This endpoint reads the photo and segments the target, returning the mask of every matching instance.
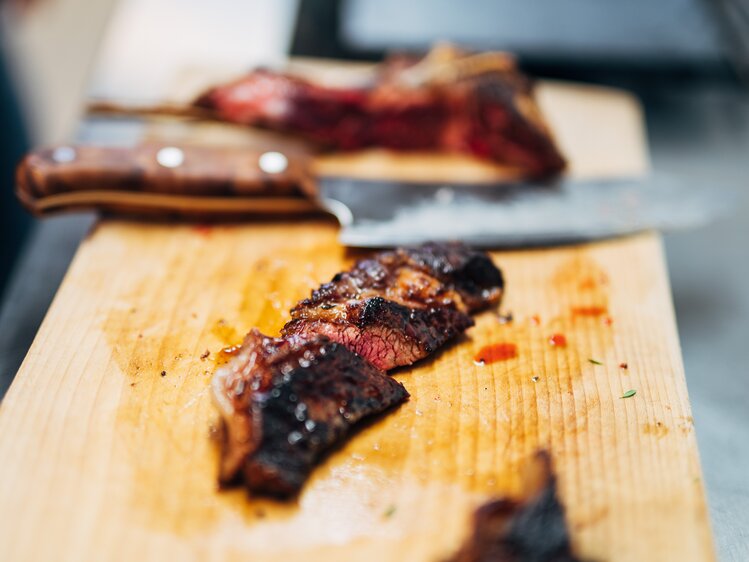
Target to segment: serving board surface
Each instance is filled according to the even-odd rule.
[[[551,450],[576,550],[584,559],[627,561],[714,560],[697,450],[661,245],[657,235],[647,234],[582,246],[492,253],[508,282],[501,313],[485,312],[465,337],[428,360],[394,374],[412,393],[409,403],[364,428],[323,462],[297,500],[286,504],[216,489],[217,452],[208,430],[216,419],[207,388],[221,348],[238,342],[252,326],[276,335],[296,301],[360,255],[337,244],[335,223],[320,220],[216,226],[150,224],[111,220],[101,222],[83,243],[0,410],[0,538],[6,560],[372,560],[439,561],[453,553],[467,531],[470,511],[489,497],[518,493],[520,468],[539,447]],[[557,86],[541,96],[546,111],[578,174],[642,172],[646,167],[642,125],[632,99],[611,91]],[[484,344],[515,343],[518,357],[482,366],[473,360]],[[554,333],[566,336],[566,348],[549,344]],[[617,120],[628,120],[626,127],[609,127]],[[635,396],[619,398],[631,388]]]

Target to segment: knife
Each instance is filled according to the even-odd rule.
[[[340,239],[344,245],[359,247],[382,247],[420,243],[429,240],[461,240],[478,247],[513,247],[570,243],[617,236],[644,230],[682,228],[703,225],[732,207],[733,196],[695,182],[686,182],[658,175],[634,178],[580,180],[564,178],[549,184],[516,181],[490,184],[421,183],[314,176],[309,158],[302,154],[202,146],[180,146],[152,143],[134,147],[62,146],[37,150],[27,155],[18,167],[16,193],[21,202],[33,213],[42,216],[65,210],[93,209],[117,214],[206,219],[236,219],[269,215],[293,215],[327,212],[341,224]]]

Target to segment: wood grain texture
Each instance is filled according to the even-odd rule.
[[[508,279],[503,312],[512,312],[514,321],[503,323],[494,312],[483,313],[465,337],[431,359],[395,374],[411,391],[411,400],[392,414],[364,428],[320,465],[296,502],[282,504],[216,488],[217,453],[208,431],[216,417],[207,389],[218,351],[254,327],[276,335],[294,302],[357,257],[337,244],[335,224],[323,220],[208,227],[103,221],[84,242],[0,410],[0,538],[4,560],[373,560],[438,561],[453,552],[465,535],[470,511],[487,497],[517,492],[519,467],[539,446],[551,449],[577,552],[585,559],[624,561],[693,561],[714,560],[697,451],[661,245],[654,233],[570,248],[493,253]],[[488,365],[475,364],[474,357],[486,343],[515,343],[518,357]],[[632,163],[644,166],[637,138],[619,138]],[[550,337],[564,333],[568,346],[551,346]],[[638,391],[632,398],[619,398],[630,388]],[[602,122],[598,139],[609,134]]]

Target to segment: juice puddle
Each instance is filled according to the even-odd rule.
[[[500,361],[516,358],[518,354],[516,344],[504,342],[493,344],[483,347],[474,358],[474,361],[478,364],[489,364]]]

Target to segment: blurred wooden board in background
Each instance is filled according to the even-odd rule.
[[[319,220],[215,226],[171,225],[110,220],[101,222],[82,245],[0,410],[0,536],[7,560],[373,560],[438,561],[452,554],[465,535],[471,510],[490,497],[517,492],[520,467],[539,446],[551,450],[576,550],[583,559],[626,561],[714,560],[697,449],[659,236],[648,234],[581,246],[492,253],[508,279],[503,312],[512,312],[513,322],[502,323],[496,313],[484,313],[464,338],[429,360],[395,374],[411,392],[412,400],[396,411],[365,428],[323,462],[296,501],[286,504],[216,490],[217,453],[208,432],[216,417],[207,392],[216,353],[253,326],[274,335],[285,322],[291,305],[358,256],[337,244],[335,223]],[[636,102],[624,94],[595,88],[554,85],[540,95],[544,108],[578,175],[641,173],[647,168],[644,130]],[[474,357],[484,344],[514,342],[519,357],[489,365],[476,365]],[[363,164],[372,153],[339,161],[341,171],[354,164],[370,173],[401,173],[404,160],[378,160],[376,172]],[[208,126],[192,130],[208,143],[215,129]],[[568,347],[549,345],[554,333],[566,335]],[[619,398],[630,388],[638,391],[632,398]]]

